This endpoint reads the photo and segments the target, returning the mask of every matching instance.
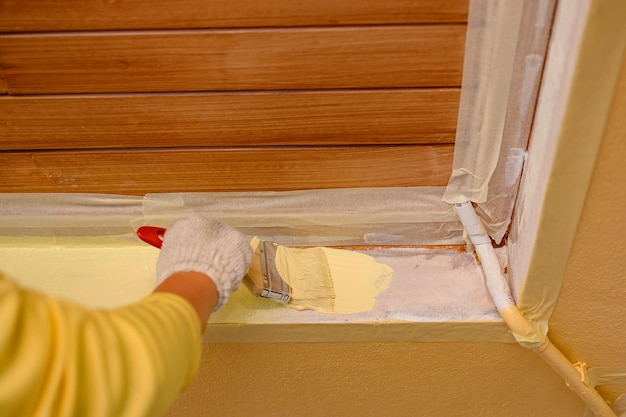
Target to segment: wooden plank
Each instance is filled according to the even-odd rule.
[[[461,85],[465,31],[465,25],[433,25],[429,26],[389,26],[337,28],[274,29],[191,31],[132,33],[128,32],[45,35],[0,35],[0,57],[10,94],[145,92],[304,89],[407,87],[453,87]]]
[[[153,150],[147,151],[62,151],[0,152],[0,192],[86,192],[142,195],[149,192],[218,191],[268,191],[354,187],[411,186],[440,186],[446,184],[452,167],[453,145],[406,145],[402,146],[381,146],[308,148],[210,149]]]
[[[0,4],[0,26],[3,32],[16,32],[127,29],[164,29],[228,27],[348,25],[392,23],[399,24],[422,23],[463,22],[467,20],[468,0],[448,0],[444,2],[437,0],[321,0],[309,1],[275,0],[179,0],[173,5],[171,1],[159,0],[136,0],[114,1],[88,0],[77,1],[39,0],[3,0]]]
[[[460,90],[456,89],[412,89],[408,90],[355,90],[277,93],[211,93],[189,94],[30,96],[0,97],[0,149],[49,149],[210,146],[311,145],[429,143],[453,143]]]
[[[1,59],[0,60],[0,94],[4,95],[8,93],[8,86],[6,78],[4,74],[3,65]],[[0,58],[1,56],[1,50],[2,50],[0,45]]]

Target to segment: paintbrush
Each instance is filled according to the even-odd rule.
[[[328,313],[333,312],[335,297],[330,269],[323,248],[290,248],[254,237],[250,243],[254,251],[253,259],[250,267],[243,279],[243,283],[250,292],[256,296],[284,303],[293,308],[300,310],[311,309]],[[160,249],[167,229],[153,226],[142,226],[137,231],[138,237],[145,242]]]

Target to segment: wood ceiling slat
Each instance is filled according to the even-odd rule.
[[[160,0],[135,0],[113,1],[92,0],[70,1],[48,0],[3,0],[0,4],[0,27],[4,32],[41,31],[105,30],[118,29],[164,29],[230,27],[279,26],[304,26],[367,24],[455,23],[467,21],[468,0],[385,0],[319,0],[309,1],[275,0],[179,0],[175,2]]]
[[[407,145],[403,146],[322,147],[308,148],[213,149],[133,151],[68,151],[0,152],[0,192],[75,192],[127,194],[142,195],[149,192],[240,191],[274,191],[303,189],[366,187],[441,186],[447,182],[452,164],[453,145]]]
[[[0,149],[142,148],[148,147],[305,145],[453,143],[458,109],[459,89],[413,89],[409,90],[360,90],[275,93],[240,93],[182,94],[34,96],[0,97]]]
[[[6,35],[0,36],[0,60],[10,94],[149,92],[251,90],[429,87],[458,87],[461,83],[465,34],[465,25],[404,26],[196,31],[126,32],[103,33]]]

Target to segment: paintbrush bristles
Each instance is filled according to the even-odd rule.
[[[335,295],[330,268],[325,254],[322,248],[290,248],[279,245],[276,257],[276,266],[282,278],[291,288],[291,299],[289,306],[300,310],[309,309],[329,313],[333,312],[335,300]]]
[[[250,243],[253,247],[254,253],[251,265],[244,278],[243,282],[245,285],[254,295],[259,296],[263,289],[263,279],[261,261],[259,252],[258,247],[258,239],[256,238]]]
[[[291,300],[286,306],[300,310],[310,309],[327,313],[333,313],[335,302],[335,295],[330,268],[323,248],[289,248],[278,244],[275,260],[276,268],[281,277],[291,287]],[[263,287],[263,278],[259,248],[259,239],[255,237],[250,243],[254,250],[253,261],[245,279],[244,283],[253,294],[259,295]]]

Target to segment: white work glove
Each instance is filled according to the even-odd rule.
[[[225,304],[229,296],[237,287],[250,266],[253,254],[251,247],[244,235],[232,228],[218,221],[197,215],[174,222],[168,229],[164,236],[163,243],[157,262],[157,285],[176,272],[192,271],[204,273],[215,283],[219,294],[217,304],[213,310],[216,311]]]

